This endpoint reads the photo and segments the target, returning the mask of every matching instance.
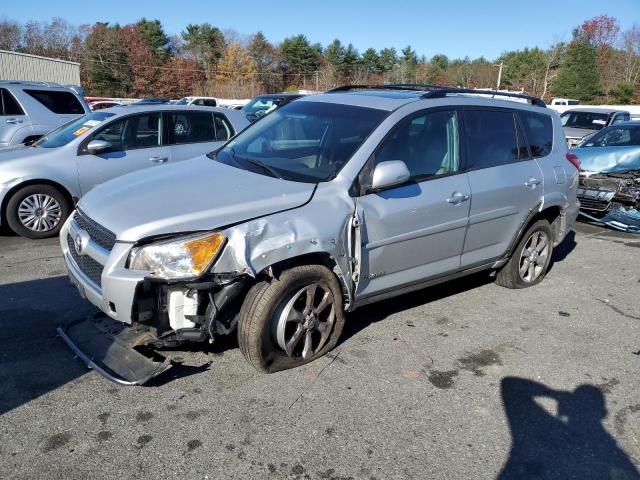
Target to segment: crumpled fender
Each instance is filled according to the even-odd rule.
[[[317,253],[328,254],[334,261],[339,275],[346,279],[350,274],[350,254],[348,242],[348,232],[354,212],[354,203],[351,199],[333,195],[328,191],[317,193],[311,202],[301,207],[256,219],[222,230],[227,239],[226,245],[220,257],[213,268],[213,273],[240,272],[254,277],[260,272],[284,260],[290,260],[303,255]]]

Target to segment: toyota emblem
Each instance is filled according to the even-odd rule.
[[[83,248],[84,248],[82,236],[79,234],[75,236],[74,243],[75,250],[78,255],[81,255],[83,252]]]

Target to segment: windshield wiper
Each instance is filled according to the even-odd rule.
[[[243,159],[252,164],[262,168],[262,169],[270,175],[276,178],[283,179],[285,179],[285,177],[281,175],[281,174],[271,167],[267,165],[259,160],[251,158],[243,157]]]

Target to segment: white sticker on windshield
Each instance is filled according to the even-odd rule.
[[[594,124],[605,125],[606,123],[606,121],[605,120],[595,119],[591,122]]]
[[[85,126],[92,127],[100,124],[102,122],[98,120],[88,120],[82,124]]]

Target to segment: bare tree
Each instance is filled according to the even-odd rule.
[[[558,41],[548,49],[545,51],[545,70],[541,98],[545,98],[551,81],[557,74],[565,48],[564,42]]]
[[[0,20],[0,49],[14,51],[18,49],[20,45],[22,34],[22,27],[17,22],[10,20],[3,16]]]
[[[623,33],[622,40],[622,49],[624,54],[623,59],[623,76],[626,83],[636,84],[640,76],[640,25],[635,24],[632,28]]]

